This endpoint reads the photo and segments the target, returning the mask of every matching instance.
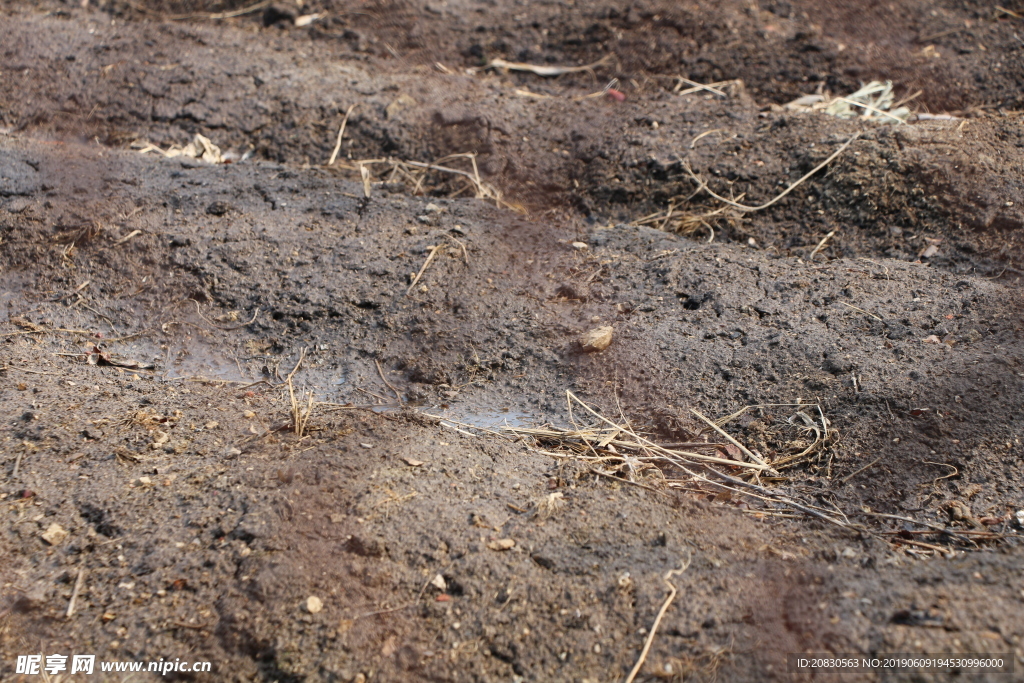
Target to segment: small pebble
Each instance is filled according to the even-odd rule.
[[[60,525],[53,522],[40,536],[50,545],[53,546],[60,544],[70,533]]]
[[[306,610],[311,614],[316,614],[323,610],[323,604],[320,598],[315,596],[311,596],[306,599],[305,606]]]
[[[613,336],[614,329],[610,326],[604,326],[592,329],[585,333],[580,339],[580,344],[585,352],[597,352],[605,350],[610,346]]]

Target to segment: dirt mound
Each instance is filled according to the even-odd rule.
[[[100,9],[8,3],[0,80],[0,506],[0,678],[18,680],[18,655],[91,653],[106,661],[210,661],[211,673],[175,672],[182,681],[624,680],[636,662],[667,596],[666,573],[680,594],[664,612],[638,680],[783,680],[789,653],[994,653],[1024,662],[1020,556],[1024,358],[1019,280],[1022,162],[1014,4],[997,10],[967,3],[717,4],[497,5],[451,1],[421,5],[103,4]],[[779,106],[816,88],[846,95],[870,77],[894,78],[916,106],[962,112],[889,124]],[[702,468],[686,477],[644,452],[610,451],[630,429],[668,448],[694,448],[735,480],[760,457],[774,467],[737,490]],[[589,449],[523,432],[527,425],[582,426],[593,416],[567,406],[567,390],[619,425],[619,434]],[[493,59],[582,68],[552,79],[526,71],[484,70]],[[610,344],[580,343],[596,327]],[[717,420],[729,443],[690,409]]]
[[[497,186],[509,202],[540,212],[553,207],[605,223],[627,222],[674,208],[684,219],[654,223],[687,230],[707,222],[721,239],[743,242],[758,234],[761,247],[806,256],[828,232],[837,232],[824,253],[916,259],[937,239],[944,243],[930,259],[957,272],[1013,273],[1024,198],[1013,178],[1021,171],[1019,114],[902,125],[859,124],[765,107],[764,87],[778,93],[777,78],[760,84],[747,72],[687,73],[695,79],[744,79],[717,92],[673,93],[680,66],[612,63],[592,69],[603,79],[585,73],[544,80],[530,74],[457,75],[464,50],[451,40],[429,41],[430,54],[412,51],[381,74],[368,65],[394,24],[432,31],[442,15],[405,8],[331,14],[311,27],[265,30],[258,46],[250,41],[252,19],[238,18],[239,29],[187,23],[142,23],[138,32],[51,17],[16,15],[3,67],[10,106],[0,117],[15,129],[59,136],[77,135],[111,144],[184,144],[199,132],[239,159],[251,154],[287,163],[322,163],[331,157],[340,120],[351,105],[340,160],[381,160],[366,167],[373,177],[442,196],[476,191],[465,177],[435,171],[414,182],[384,160],[438,161]],[[805,174],[857,132],[860,140],[825,173],[812,177],[783,202],[762,213],[741,215],[701,196],[693,173],[708,179],[712,190],[759,204]],[[633,31],[647,36],[651,25],[705,26],[710,35],[727,30],[712,20],[690,21],[631,10],[629,20],[608,15],[602,21],[635,24]],[[508,45],[484,55],[538,61],[594,62],[616,50],[610,45],[592,53],[519,54]],[[378,39],[373,50],[352,43],[337,22],[364,22]],[[600,94],[603,84],[615,75],[627,99],[621,103]],[[973,19],[1001,36],[1011,28],[1003,20]],[[736,47],[749,41],[731,39],[718,48],[749,64]],[[967,64],[976,53],[948,54],[942,63]],[[845,81],[827,86],[842,95],[858,87]],[[448,158],[452,153],[475,154],[475,166],[466,158]],[[720,6],[721,16],[748,16]],[[814,89],[804,84],[784,100]],[[796,11],[791,21],[815,22]],[[253,60],[253,49],[267,57]]]

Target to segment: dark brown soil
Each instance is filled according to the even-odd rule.
[[[0,680],[40,680],[14,673],[18,654],[96,654],[100,660],[208,660],[214,673],[176,677],[204,681],[621,681],[630,672],[667,592],[662,575],[690,559],[638,680],[830,680],[786,673],[786,653],[1006,653],[1024,668],[1024,571],[1022,567],[1024,341],[1019,273],[1024,227],[1024,5],[963,2],[571,3],[281,4],[219,20],[245,3],[113,2],[99,6],[6,2],[0,28],[0,407]],[[566,390],[668,442],[701,438],[690,408],[719,417],[756,404],[727,430],[772,460],[807,447],[791,403],[819,404],[840,440],[769,486],[845,517],[873,533],[844,530],[810,518],[766,516],[763,500],[598,477],[583,464],[538,455],[532,441],[439,421],[436,414],[484,428],[501,422],[567,425]],[[782,105],[817,89],[843,95],[872,79],[892,79],[919,113],[949,115],[894,125],[793,112]],[[356,161],[386,158],[424,163],[467,152],[504,202],[481,201],[460,176],[432,170],[419,185],[387,163],[373,164],[366,198]],[[698,188],[687,167],[719,194],[762,205],[856,136],[834,162],[763,212],[729,212]],[[212,139],[234,164],[138,153],[144,143],[185,146],[196,133]],[[597,63],[592,71],[551,78],[482,70],[491,58],[556,66]],[[293,428],[287,380],[318,403],[301,438]],[[578,337],[599,324],[616,329],[608,350],[584,354]],[[699,82],[738,80],[717,93],[675,94],[677,75]],[[952,674],[845,674],[840,680],[951,680]],[[705,222],[638,224],[670,204]],[[933,529],[871,512],[994,537],[968,545]],[[353,105],[338,165],[327,167],[343,115]],[[625,101],[598,94],[613,77]],[[435,247],[441,247],[414,288],[409,285]],[[468,157],[442,163],[472,173]],[[296,16],[327,12],[301,29]],[[56,523],[68,537],[41,538]]]

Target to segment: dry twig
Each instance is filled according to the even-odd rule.
[[[833,230],[825,235],[810,254],[808,258],[809,261],[813,261],[814,257],[824,248],[829,239],[835,235],[837,231]]]
[[[427,257],[423,265],[412,281],[407,290],[406,295],[407,297],[412,292],[414,287],[419,283],[421,277],[435,257],[439,250],[443,249],[444,245],[438,245],[429,247],[430,252]]]
[[[734,445],[738,448],[751,460],[765,467],[769,476],[776,476],[779,474],[771,469],[769,465],[760,457],[756,455],[737,440],[726,432],[719,426],[695,409],[691,408],[691,412]]]
[[[706,84],[702,84],[677,75],[677,82],[673,89],[673,93],[683,95],[704,91],[712,93],[723,97],[727,97],[727,93],[722,88],[739,84],[743,82],[737,79]],[[683,84],[692,86],[690,88],[682,89]]]
[[[255,12],[260,10],[268,6],[272,0],[261,0],[261,1],[243,8],[231,11],[215,13],[193,13],[177,15],[166,15],[162,18],[173,21],[177,21],[193,19],[201,19],[218,20],[232,18]],[[145,14],[159,14],[159,12],[152,10],[145,6],[131,1],[128,4],[134,9]]]
[[[689,165],[683,165],[687,172],[696,183],[706,192],[715,199],[736,209],[747,213],[756,212],[770,207],[779,201],[812,176],[829,164],[841,154],[860,136],[859,132],[850,138],[835,152],[809,172],[790,185],[782,192],[766,203],[756,206],[749,206],[727,198],[720,195],[711,190],[703,180],[693,172]]]
[[[657,631],[664,616],[677,594],[677,589],[670,579],[674,576],[681,574],[689,567],[692,558],[691,554],[677,569],[671,570],[664,575],[663,580],[670,591],[659,611],[651,628],[640,655],[633,668],[625,679],[625,683],[632,683],[643,665],[648,654]]]
[[[843,302],[838,302],[849,308],[856,310],[884,323],[885,322],[882,318],[863,309],[853,305]]]
[[[85,574],[85,567],[80,565],[73,590],[66,613],[66,618],[71,618],[74,614],[77,598],[80,592]]]
[[[542,77],[553,77],[571,73],[588,72],[592,74],[595,68],[607,65],[615,56],[610,54],[595,62],[587,65],[569,67],[563,66],[534,65],[525,63],[511,62],[501,59],[492,59],[483,69],[487,70],[520,71],[529,72]]]
[[[284,381],[287,383],[290,383],[293,377],[298,370],[302,363],[306,353],[307,347],[303,347],[300,352],[300,356],[291,372],[289,373]]]
[[[460,153],[446,156],[431,163],[393,159],[370,159],[354,160],[343,167],[359,172],[364,184],[364,195],[369,196],[369,188],[371,176],[370,168],[375,165],[386,164],[391,165],[389,181],[401,176],[414,185],[411,194],[419,194],[422,190],[427,174],[433,171],[457,176],[465,179],[473,190],[476,198],[494,201],[496,205],[521,213],[525,212],[522,206],[505,201],[500,190],[488,183],[484,182],[479,173],[475,153]],[[440,164],[453,159],[468,159],[473,170],[467,171]]]
[[[388,381],[385,375],[381,365],[379,361],[375,359],[376,368],[384,384],[394,392],[400,405],[403,401],[401,395],[397,389]]]
[[[255,321],[259,312],[259,308],[256,308],[252,317],[250,320],[242,324],[229,327],[223,327],[218,325],[213,321],[207,318],[203,314],[199,302],[194,299],[191,299],[196,306],[198,315],[209,325],[219,330],[226,331],[233,331],[246,327]],[[109,339],[104,341],[117,341],[117,340],[130,338],[130,336],[136,336],[142,333],[136,333],[136,335],[132,335],[116,339]]]
[[[337,137],[336,143],[327,165],[329,166],[333,166],[341,149],[342,140],[349,117],[356,105],[352,104],[347,110],[342,121]]]
[[[115,242],[115,246],[119,246],[124,244],[142,232],[142,231],[137,229],[130,232],[129,234]]]
[[[878,458],[858,469],[853,472],[845,477],[839,480],[839,484],[844,484],[857,475],[863,472],[880,462],[881,457]]]

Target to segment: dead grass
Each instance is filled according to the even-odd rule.
[[[704,212],[689,211],[681,208],[685,204],[686,200],[679,204],[672,200],[666,209],[650,214],[634,221],[633,225],[644,225],[653,226],[662,231],[671,232],[687,236],[691,236],[703,228],[709,233],[708,242],[713,242],[716,227],[719,227],[720,221],[726,221],[734,227],[739,223],[741,216],[738,212],[730,210],[726,205],[713,210]]]
[[[309,391],[304,405],[296,397],[293,385],[292,379],[289,375],[287,382],[289,397],[292,430],[296,437],[301,440],[305,431],[308,426],[309,420],[317,404],[314,400],[313,392]]]
[[[525,214],[525,209],[521,205],[506,200],[500,190],[482,179],[476,160],[476,153],[458,153],[445,156],[430,163],[390,158],[354,160],[344,164],[339,163],[336,167],[359,173],[364,186],[365,197],[370,195],[373,179],[387,183],[402,182],[409,188],[412,195],[424,195],[430,188],[430,180],[438,174],[453,176],[464,183],[464,188],[449,195],[456,198],[466,192],[472,192],[475,198],[493,202],[497,206]],[[454,168],[449,162],[463,160],[471,167],[467,169]]]
[[[731,459],[720,451],[717,444],[708,444],[709,453],[678,449],[660,445],[640,433],[622,416],[617,423],[600,414],[568,390],[566,394],[570,415],[582,409],[589,424],[579,425],[573,417],[573,428],[542,427],[538,428],[504,427],[502,431],[535,440],[537,445],[532,450],[548,457],[582,462],[594,473],[656,490],[671,489],[705,492],[749,502],[749,506],[774,511],[787,508],[847,529],[867,532],[865,528],[854,525],[834,511],[801,502],[777,489],[769,489],[759,483],[761,477],[769,477],[777,483],[786,481],[778,472],[778,468],[805,462],[838,436],[818,406],[801,404],[790,422],[799,429],[815,435],[814,441],[796,453],[782,454],[772,458],[741,445],[737,452],[745,454],[747,459]],[[768,406],[750,406],[717,420],[703,418],[716,433],[723,434],[734,444],[739,443],[721,428],[752,408]],[[805,410],[817,408],[820,423],[812,420]]]
[[[852,136],[832,154],[814,168],[767,202],[754,206],[742,203],[744,194],[734,197],[726,197],[717,193],[710,188],[707,181],[694,172],[688,163],[683,164],[684,169],[697,186],[693,192],[685,198],[681,196],[671,199],[666,209],[653,213],[633,221],[633,225],[653,225],[659,229],[689,236],[702,227],[707,229],[710,234],[708,241],[713,241],[715,226],[722,220],[727,220],[736,228],[744,215],[767,209],[783,199],[799,186],[820,171],[837,158],[859,137],[861,133],[857,133]],[[722,205],[709,211],[697,212],[680,208],[689,205],[690,201],[704,192]],[[716,130],[706,132],[694,139],[694,144],[701,136],[720,131]],[[823,248],[825,240],[818,246]]]
[[[692,559],[692,555],[688,555],[687,559],[681,563],[678,569],[671,570],[664,575],[663,580],[669,592],[655,619],[640,655],[633,668],[625,679],[625,683],[632,683],[643,666],[645,662],[658,629],[664,616],[679,591],[671,581],[674,576],[685,572],[688,568]]]
[[[503,72],[516,71],[529,72],[542,77],[555,77],[567,74],[585,72],[596,78],[594,73],[597,68],[610,65],[616,59],[612,53],[593,63],[579,66],[565,66],[539,65],[517,62],[511,62],[501,59],[492,59],[482,70],[495,70]],[[477,68],[470,71],[476,72]]]
[[[545,496],[537,501],[536,506],[536,516],[541,519],[547,519],[557,515],[566,505],[562,492],[556,491]]]
[[[904,105],[921,95],[920,91],[899,101],[895,100],[894,87],[891,81],[872,81],[848,96],[832,96],[828,93],[805,95],[785,105],[785,109],[796,112],[820,112],[840,118],[849,119],[855,118],[900,124],[905,124],[912,111]]]
[[[503,427],[500,431],[527,439],[533,452],[562,461],[581,463],[592,474],[659,493],[674,490],[713,496],[716,501],[732,503],[747,513],[762,517],[810,517],[853,532],[872,535],[892,543],[918,547],[930,552],[949,553],[955,541],[957,549],[977,549],[979,541],[998,541],[1002,536],[988,531],[966,533],[909,518],[865,511],[851,511],[849,515],[885,518],[920,526],[939,537],[934,544],[906,538],[909,534],[871,528],[851,522],[847,514],[834,505],[827,508],[806,499],[799,486],[780,473],[804,465],[830,479],[840,437],[819,404],[765,404],[744,407],[731,414],[713,420],[693,411],[719,440],[724,438],[728,443],[689,443],[660,445],[634,427],[623,415],[616,421],[602,415],[568,390],[566,394],[572,427]],[[724,427],[752,409],[793,408],[791,416],[771,429],[771,440],[781,445],[762,453],[725,432]],[[538,517],[556,515],[561,501],[555,493],[536,503]],[[840,486],[879,463],[882,458],[877,458],[835,482]],[[582,415],[581,421],[572,416],[574,412]]]

